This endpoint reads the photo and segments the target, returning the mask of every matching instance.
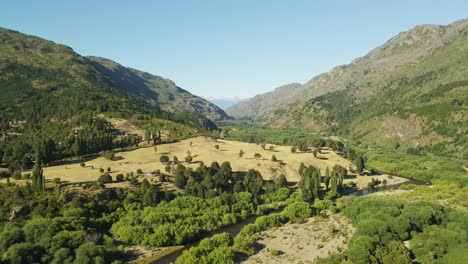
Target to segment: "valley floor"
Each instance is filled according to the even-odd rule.
[[[313,263],[317,257],[325,257],[334,252],[339,252],[346,249],[348,240],[352,235],[354,228],[349,221],[340,214],[334,214],[326,217],[315,216],[307,219],[305,223],[301,223],[287,224],[281,227],[275,228],[262,232],[260,240],[258,242],[261,249],[242,263],[266,263],[270,264],[295,263]],[[279,255],[273,255],[275,250],[279,252]]]
[[[271,145],[267,144],[265,150],[260,145],[235,141],[223,140],[214,140],[204,137],[196,137],[174,143],[158,145],[156,152],[154,147],[144,147],[128,151],[116,152],[116,160],[108,160],[102,157],[95,158],[85,161],[85,167],[81,166],[79,161],[64,162],[60,165],[51,166],[43,168],[46,180],[51,183],[54,178],[60,178],[62,183],[66,186],[77,184],[97,181],[101,174],[100,169],[112,168],[110,174],[114,180],[116,175],[121,173],[125,175],[132,172],[137,176],[136,171],[140,169],[144,173],[138,176],[139,180],[146,178],[150,181],[158,181],[157,177],[152,176],[148,173],[157,170],[164,172],[166,164],[160,163],[160,155],[167,155],[171,160],[175,155],[185,166],[198,167],[201,161],[209,166],[214,161],[221,163],[227,161],[231,164],[233,171],[247,171],[251,169],[256,169],[261,173],[264,179],[272,179],[282,174],[286,175],[288,181],[297,183],[300,179],[298,171],[300,164],[317,166],[321,171],[323,176],[327,167],[331,169],[334,165],[338,164],[348,169],[348,175],[344,182],[349,183],[354,182],[359,189],[367,188],[367,185],[373,177],[381,181],[386,180],[388,185],[397,184],[408,180],[400,177],[390,177],[386,174],[367,176],[360,176],[353,172],[356,168],[352,163],[331,150],[324,149],[315,158],[311,152],[303,152],[291,153],[291,146],[275,146],[269,151]],[[128,187],[130,183],[126,182],[115,182],[106,184],[107,188],[118,187]],[[189,150],[193,158],[193,162],[189,164],[183,161]],[[175,188],[169,183],[162,184],[169,189]],[[277,157],[277,163],[271,160],[273,154]],[[242,157],[238,157],[241,150],[246,153]],[[261,154],[261,158],[254,158],[255,153]],[[215,149],[217,144],[220,149]]]

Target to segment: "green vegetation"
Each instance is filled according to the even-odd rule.
[[[379,150],[366,149],[362,149],[358,151],[361,152],[367,161],[366,162],[366,167],[390,173],[390,174],[402,176],[408,178],[412,178],[427,182],[433,182],[439,180],[457,182],[463,186],[468,186],[468,179],[466,171],[463,168],[467,166],[466,161],[458,159],[434,156],[421,156],[398,153],[383,149]]]
[[[149,129],[153,132],[164,130],[169,135],[168,140],[181,139],[206,130],[216,129],[215,124],[200,113],[186,109],[170,112],[161,108],[156,97],[149,100],[148,95],[118,82],[119,76],[109,75],[88,58],[82,57],[69,48],[35,37],[0,28],[0,61],[2,65],[0,93],[0,134],[3,138],[0,142],[0,159],[14,170],[30,168],[34,161],[34,153],[38,153],[42,162],[46,165],[63,158],[107,151],[117,148],[137,147],[143,138],[132,133],[121,133],[107,120],[108,117],[125,119],[133,122],[137,128]],[[201,99],[184,92],[182,97]],[[144,92],[155,94],[148,86]]]

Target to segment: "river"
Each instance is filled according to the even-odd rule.
[[[401,183],[384,186],[383,185],[375,187],[371,189],[361,189],[352,191],[347,193],[346,195],[353,196],[365,196],[369,194],[382,191],[397,190],[403,185],[413,184],[414,185],[431,185],[425,182],[413,179],[408,179],[410,180]],[[218,230],[212,232],[211,235],[227,232],[231,237],[235,237],[241,230],[245,226],[251,223],[255,222],[258,216],[252,216],[236,224],[230,226],[224,227]],[[176,260],[182,253],[184,251],[198,245],[200,241],[199,241],[189,244],[180,249],[175,251],[160,259],[151,264],[165,264],[174,263]]]

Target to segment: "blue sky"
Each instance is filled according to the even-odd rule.
[[[348,63],[355,58],[364,55],[371,49],[382,44],[397,33],[407,30],[418,24],[447,24],[459,19],[468,17],[468,1],[395,0],[391,1],[362,0],[348,1],[344,0],[310,1],[291,0],[287,1],[222,0],[214,1],[203,0],[183,1],[178,0],[156,1],[83,0],[77,1],[33,1],[13,0],[3,2],[0,11],[0,26],[39,36],[69,46],[82,55],[95,55],[109,58],[127,66],[142,70],[174,80],[178,85],[198,95],[205,96],[226,97],[235,96],[246,97],[269,91],[278,86],[293,82],[306,82],[314,76],[327,71],[338,65]]]

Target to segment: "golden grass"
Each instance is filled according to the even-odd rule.
[[[229,161],[234,171],[246,171],[250,169],[258,169],[266,180],[281,174],[285,174],[288,180],[295,182],[300,179],[297,171],[301,163],[318,166],[324,174],[326,168],[339,163],[346,168],[352,166],[350,162],[331,151],[325,150],[315,158],[312,153],[291,153],[289,146],[276,146],[274,151],[264,149],[259,145],[234,141],[222,140],[214,141],[210,138],[196,137],[175,143],[158,145],[156,153],[153,147],[141,148],[134,150],[115,153],[118,160],[111,161],[101,157],[87,161],[85,167],[81,167],[79,162],[71,164],[44,167],[44,174],[46,179],[61,178],[62,181],[77,183],[81,182],[96,181],[100,175],[99,168],[106,170],[110,167],[112,176],[122,173],[136,172],[140,168],[144,173],[158,169],[164,172],[165,165],[158,160],[162,154],[167,155],[171,158],[176,155],[179,160],[183,161],[189,150],[194,158],[191,164],[183,162],[185,166],[198,167],[197,162],[201,161],[208,165],[215,161],[220,162]],[[273,154],[283,163],[270,161]],[[255,152],[261,154],[262,158],[254,159]],[[240,149],[245,152],[243,157],[239,158]],[[220,145],[219,151],[214,147]],[[192,141],[192,147],[189,146]]]
[[[221,140],[215,141],[209,138],[197,137],[174,143],[158,145],[156,153],[153,147],[140,148],[135,150],[116,153],[117,160],[113,161],[100,157],[87,161],[85,167],[81,167],[79,162],[61,165],[52,166],[44,168],[44,175],[48,181],[59,177],[63,183],[80,183],[96,181],[101,174],[99,168],[106,170],[110,166],[113,179],[118,173],[126,174],[132,172],[136,173],[139,168],[145,173],[158,169],[164,172],[165,165],[159,161],[161,155],[167,155],[171,158],[176,155],[185,166],[198,167],[201,160],[208,166],[215,161],[220,162],[229,161],[234,171],[246,171],[252,168],[260,171],[263,177],[268,180],[280,175],[285,174],[289,182],[296,182],[301,179],[297,171],[302,161],[306,165],[313,165],[319,167],[324,175],[327,167],[332,168],[336,163],[348,169],[355,166],[347,160],[330,150],[322,150],[322,154],[318,154],[318,158],[314,157],[312,153],[306,152],[291,153],[291,146],[275,146],[273,151],[268,150],[270,145],[266,145],[266,151],[259,145],[235,141]],[[372,177],[356,177],[358,178],[345,180],[345,182],[353,181],[357,183],[359,187],[365,187]],[[189,164],[183,161],[189,150],[193,158],[193,162]],[[126,187],[127,183],[116,183],[114,187]],[[270,161],[273,154],[277,157],[278,162]],[[258,159],[253,158],[255,153],[259,153],[262,157]],[[243,157],[239,158],[240,149],[245,152]],[[382,175],[377,177],[389,178],[386,175]],[[145,175],[139,178],[152,178]],[[214,147],[220,145],[219,151]],[[192,141],[192,147],[189,146]]]

